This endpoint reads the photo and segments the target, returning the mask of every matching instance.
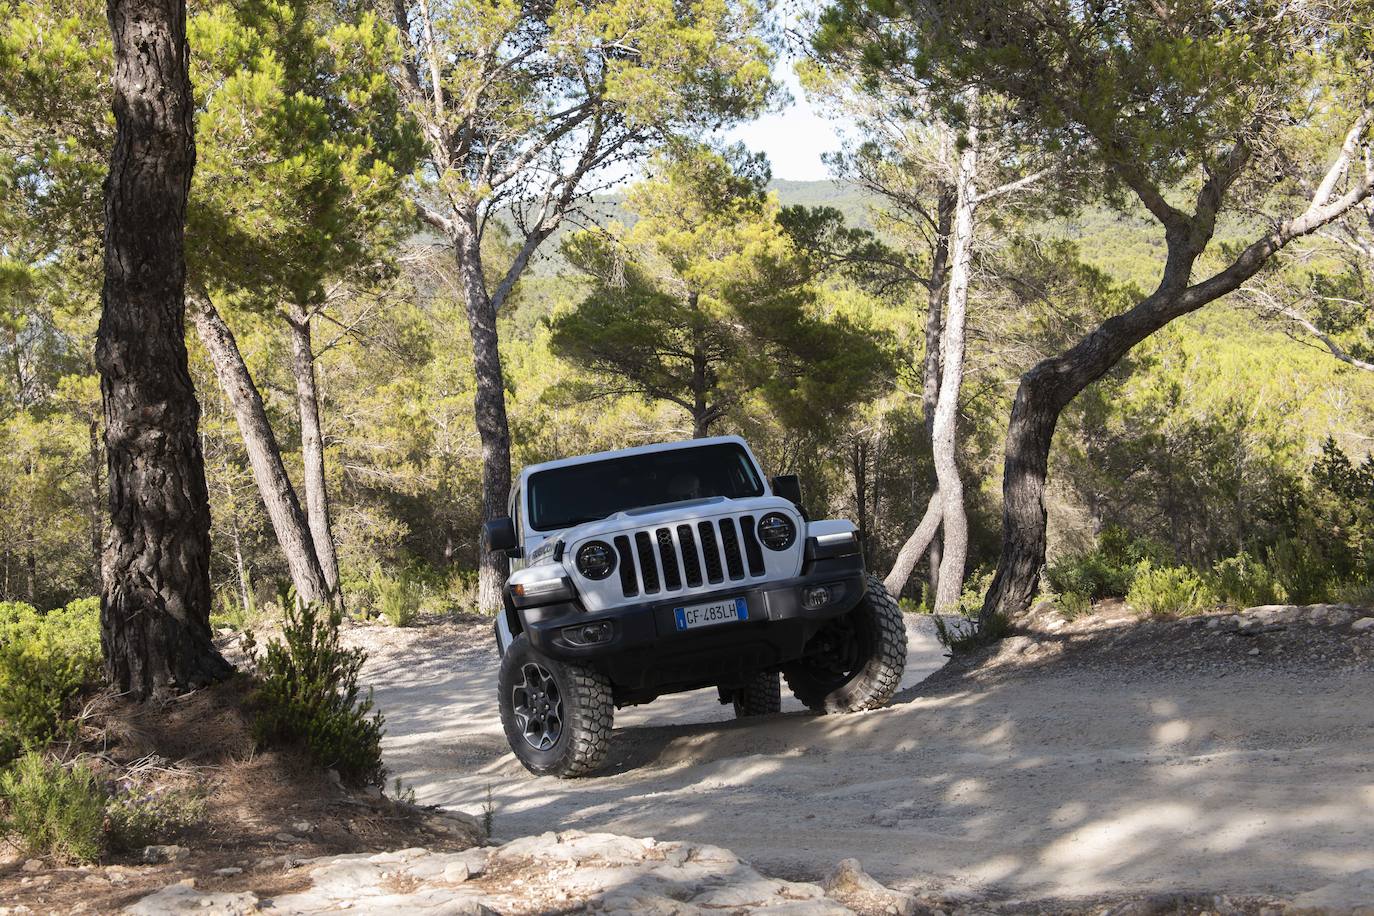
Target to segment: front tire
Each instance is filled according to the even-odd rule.
[[[500,714],[506,737],[517,759],[532,773],[567,778],[586,775],[600,768],[608,755],[614,710],[610,684],[603,674],[587,667],[551,659],[535,651],[524,634],[518,635],[501,658],[498,692]]]
[[[779,713],[781,709],[781,690],[778,672],[762,672],[755,675],[743,686],[733,691],[732,700],[736,718],[746,718]]]
[[[906,631],[901,609],[876,576],[868,574],[866,596],[849,613],[830,622],[810,640],[807,656],[783,670],[789,687],[802,703],[818,713],[845,713],[878,708],[886,704],[896,692],[903,675],[907,653]]]

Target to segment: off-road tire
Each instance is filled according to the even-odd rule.
[[[732,700],[736,718],[745,718],[779,713],[781,709],[781,690],[779,674],[775,671],[756,674],[747,684],[733,691]]]
[[[896,692],[903,674],[907,655],[906,630],[901,610],[879,578],[868,574],[866,595],[852,611],[828,625],[833,630],[820,632],[812,639],[823,643],[849,628],[854,642],[852,647],[853,663],[844,665],[844,671],[823,671],[828,658],[812,656],[788,667],[783,672],[790,690],[806,706],[818,713],[845,713],[878,708],[886,704]]]
[[[548,658],[535,651],[524,634],[519,634],[501,659],[498,683],[498,699],[502,723],[508,741],[519,762],[534,774],[569,778],[587,775],[601,768],[608,754],[614,714],[611,687],[606,677],[593,669]],[[522,671],[529,665],[538,665],[550,676],[557,687],[562,706],[560,729],[557,739],[546,749],[535,748],[526,738],[517,721],[512,690],[523,681]]]

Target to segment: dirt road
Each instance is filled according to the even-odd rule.
[[[912,663],[905,688],[890,708],[862,715],[818,717],[797,711],[738,725],[707,691],[619,713],[608,775],[570,782],[531,778],[508,754],[494,708],[496,654],[482,626],[447,624],[362,638],[373,654],[366,671],[388,724],[387,764],[423,801],[478,812],[490,794],[500,838],[570,827],[719,844],[779,876],[815,878],[843,857],[856,856],[878,878],[897,886],[1004,896],[1066,897],[1127,892],[1197,890],[1233,893],[1302,893],[1374,865],[1374,663],[1374,631],[1324,630],[1299,652],[1287,650],[1283,635],[1225,621],[1150,632],[1103,630],[1052,648],[1022,639],[1005,642],[994,663],[924,678],[944,661],[925,619],[911,619]]]

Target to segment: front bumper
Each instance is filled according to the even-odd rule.
[[[827,556],[811,553],[800,577],[752,585],[724,586],[710,593],[662,597],[589,614],[576,600],[517,611],[533,648],[549,657],[586,664],[603,671],[612,682],[618,704],[645,702],[661,694],[710,686],[729,688],[743,685],[753,675],[801,658],[808,639],[826,622],[851,610],[865,596],[866,584],[861,555]],[[747,620],[682,631],[677,628],[674,609],[739,596],[746,600]],[[809,609],[802,604],[804,591],[823,585],[830,596],[824,605]],[[599,629],[600,640],[590,644],[583,638],[589,626]]]

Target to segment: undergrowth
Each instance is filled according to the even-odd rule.
[[[271,639],[259,659],[252,633],[245,634],[245,650],[255,659],[261,684],[256,694],[257,713],[254,727],[260,741],[269,743],[300,742],[322,767],[335,769],[349,783],[381,785],[385,779],[380,746],[384,720],[380,712],[374,712],[370,693],[363,698],[357,677],[367,655],[361,648],[343,648],[340,639],[340,611],[301,603],[283,595],[286,617],[281,640]]]

